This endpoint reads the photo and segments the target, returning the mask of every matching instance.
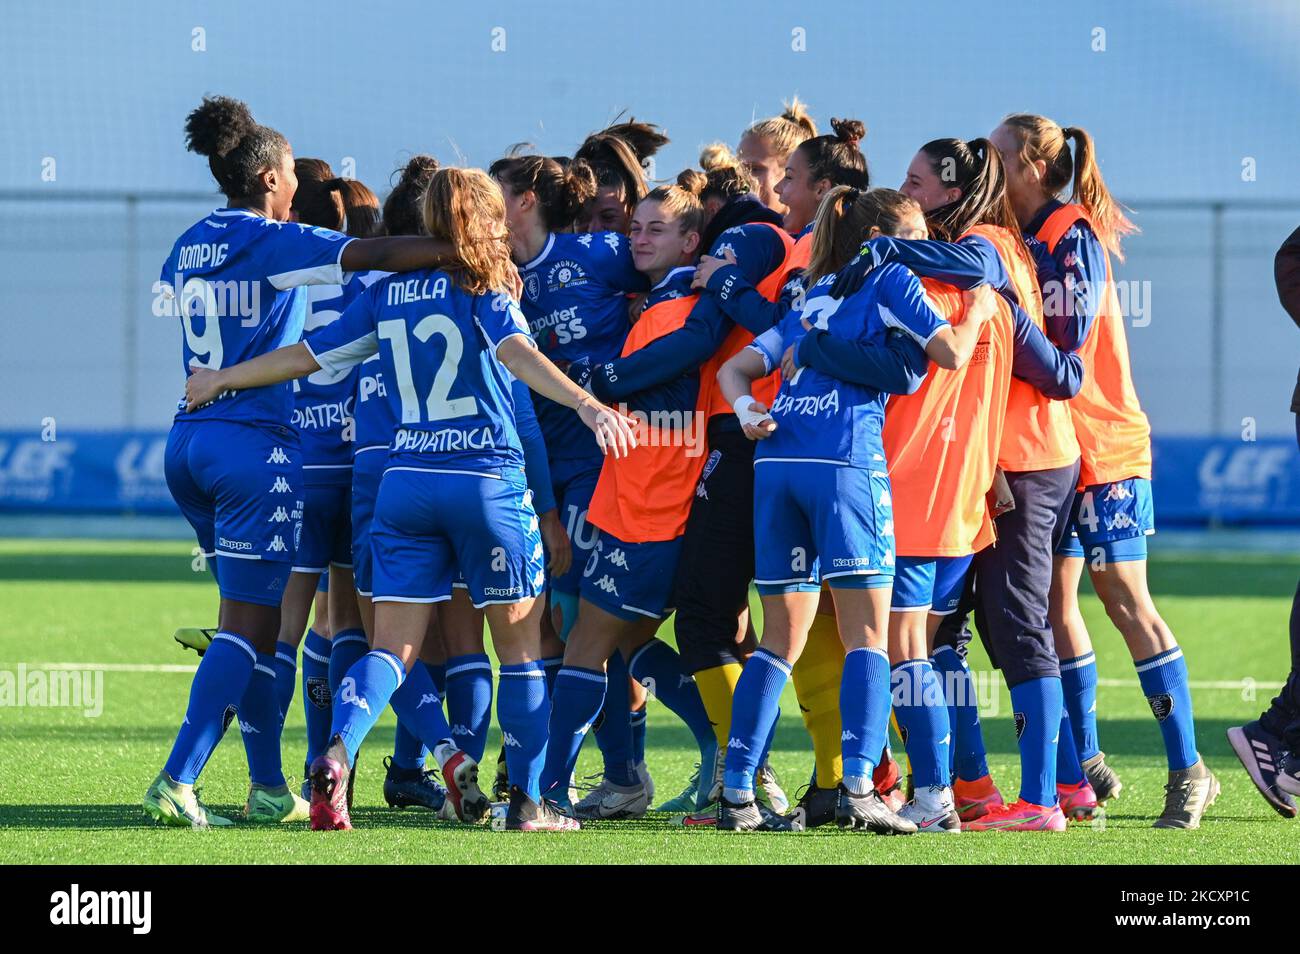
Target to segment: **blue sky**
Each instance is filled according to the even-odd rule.
[[[206,165],[182,150],[183,116],[206,91],[245,97],[259,120],[285,131],[298,154],[355,159],[357,177],[381,184],[410,151],[432,151],[444,161],[487,164],[513,142],[529,139],[551,154],[570,151],[581,137],[624,110],[665,125],[674,140],[658,166],[665,176],[694,161],[700,144],[719,138],[732,142],[752,117],[772,114],[792,92],[810,101],[816,119],[852,115],[868,124],[867,148],[878,183],[896,185],[917,144],[939,135],[983,135],[1008,111],[1038,111],[1094,132],[1112,187],[1127,197],[1298,196],[1295,105],[1300,88],[1300,4],[1287,0],[1228,3],[1162,0],[1062,4],[1038,2],[822,2],[804,5],[766,2],[536,3],[287,2],[271,5],[243,0],[216,5],[182,2],[8,2],[0,47],[0,127],[5,130],[0,187],[39,187],[42,160],[55,157],[60,186],[93,188],[208,188]],[[1256,159],[1257,181],[1241,181],[1242,158]],[[792,30],[803,29],[807,50],[792,51]],[[504,29],[505,51],[492,50],[493,29]],[[1105,52],[1093,51],[1095,28],[1105,29]],[[202,27],[206,49],[193,51],[193,29]]]
[[[860,118],[869,128],[866,145],[875,184],[896,186],[918,145],[937,136],[983,136],[1009,111],[1033,111],[1091,130],[1111,189],[1135,206],[1145,233],[1132,239],[1120,278],[1150,283],[1150,321],[1128,334],[1139,390],[1157,433],[1207,433],[1213,419],[1207,383],[1214,359],[1222,358],[1226,381],[1221,422],[1227,431],[1253,417],[1263,433],[1286,434],[1298,353],[1295,329],[1278,306],[1272,284],[1272,253],[1300,219],[1297,207],[1232,212],[1227,237],[1227,335],[1217,356],[1209,333],[1209,218],[1142,208],[1146,198],[1300,201],[1300,1],[1100,0],[1090,3],[1012,0],[750,2],[476,2],[251,2],[6,0],[0,42],[1,189],[199,190],[215,194],[204,160],[183,151],[183,120],[206,92],[246,98],[258,119],[285,132],[299,156],[320,156],[385,193],[391,173],[414,151],[431,151],[445,162],[485,165],[519,140],[560,155],[623,111],[663,124],[673,139],[656,166],[665,179],[696,160],[701,145],[719,138],[734,144],[741,130],[797,92],[823,127],[831,116]],[[136,246],[124,240],[120,205],[5,204],[6,231],[0,232],[0,323],[10,347],[0,358],[0,425],[14,426],[56,412],[70,426],[165,426],[180,385],[177,330],[148,317],[148,290],[175,235],[203,212],[206,201],[143,208]],[[81,390],[51,387],[74,372],[85,392],[113,395],[109,401],[84,401]],[[57,307],[51,310],[50,275],[59,276]],[[51,158],[56,178],[42,181]],[[1242,180],[1247,158],[1256,176]]]

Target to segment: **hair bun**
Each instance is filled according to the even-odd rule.
[[[867,131],[865,126],[861,121],[854,119],[847,119],[831,118],[830,123],[835,135],[841,142],[855,146],[864,139]]]
[[[703,193],[708,181],[707,176],[699,170],[688,168],[679,173],[676,179],[676,185],[680,188],[697,197]]]
[[[740,162],[729,146],[721,142],[717,142],[704,146],[699,157],[700,166],[706,173],[723,169],[740,168]]]
[[[816,126],[807,109],[806,104],[801,101],[798,96],[794,96],[785,106],[782,116],[783,119],[800,127],[806,132],[809,138],[817,135]]]
[[[209,158],[223,158],[238,146],[244,137],[257,126],[245,102],[224,96],[204,97],[202,104],[187,116],[185,125],[187,149]]]

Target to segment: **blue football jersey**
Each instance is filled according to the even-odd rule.
[[[521,305],[538,348],[564,371],[570,362],[586,357],[594,364],[619,357],[630,326],[627,293],[648,289],[648,281],[634,268],[628,239],[618,232],[552,233],[539,256],[519,269],[525,290]],[[574,411],[538,396],[534,403],[551,460],[598,458],[600,454],[593,434],[581,422]]]
[[[356,455],[378,450],[387,451],[397,427],[397,419],[389,405],[387,391],[384,384],[383,365],[379,354],[374,354],[357,366],[356,395],[354,407],[355,435],[354,447]]]
[[[516,304],[505,294],[470,295],[456,287],[444,271],[421,270],[385,276],[361,294],[336,322],[308,335],[305,342],[323,369],[339,372],[378,352],[386,401],[397,427],[390,437],[389,467],[483,472],[494,475],[504,468],[522,468],[524,460],[515,422],[509,371],[496,358],[496,346],[512,335],[528,336],[526,323]]]
[[[806,365],[782,382],[770,412],[778,426],[771,437],[757,443],[756,460],[790,460],[843,464],[886,472],[881,435],[888,392],[836,378]],[[806,335],[801,318],[836,337],[885,346],[887,333],[896,328],[924,343],[948,323],[929,301],[918,278],[902,266],[891,264],[871,270],[859,291],[841,300],[829,295],[835,275],[825,276],[809,290],[802,309],[792,310],[778,326],[760,336],[749,346],[764,357],[768,371],[778,367],[785,350]]]
[[[321,370],[293,382],[294,402],[292,425],[299,432],[304,471],[337,472],[341,479],[348,479],[346,472],[352,464],[358,368],[350,368],[337,373]],[[385,272],[352,273],[342,286],[312,286],[307,289],[307,310],[304,333],[309,333],[336,321],[349,304]]]
[[[331,230],[272,220],[243,209],[217,209],[181,234],[164,265],[156,291],[160,292],[159,314],[179,318],[182,329],[182,367],[187,376],[191,364],[212,370],[228,367],[300,340],[307,316],[305,285],[341,285],[345,277],[339,261],[350,237]],[[216,419],[265,424],[288,425],[293,409],[292,385],[287,383],[223,394],[212,404],[186,415],[183,396],[178,403],[178,416],[188,420]]]

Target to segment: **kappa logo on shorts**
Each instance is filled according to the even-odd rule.
[[[1105,521],[1107,530],[1120,530],[1134,528],[1138,528],[1138,522],[1127,513],[1123,512],[1119,512],[1112,517],[1108,517]]]
[[[1132,490],[1121,483],[1112,483],[1109,486],[1103,500],[1109,502],[1131,499],[1135,496]]]
[[[288,550],[287,546],[280,535],[276,534],[270,544],[267,545],[266,550],[273,552],[284,552]]]
[[[274,513],[268,517],[268,522],[279,523],[287,522],[291,519],[289,513],[283,505],[279,505],[276,509]]]
[[[427,704],[438,705],[440,700],[436,694],[428,693],[423,693],[417,706],[417,710]]]
[[[1024,713],[1015,711],[1014,716],[1015,732],[1017,740],[1021,738],[1026,726],[1026,717]]]
[[[368,714],[372,714],[368,701],[364,697],[357,695],[355,677],[344,677],[341,683],[339,701],[344,704],[357,706]]]
[[[286,464],[290,462],[289,458],[282,448],[277,446],[273,450],[266,462],[269,464]]]
[[[286,479],[282,476],[277,476],[270,491],[272,493],[292,493],[292,489]]]
[[[1165,722],[1174,709],[1174,701],[1171,695],[1166,693],[1159,693],[1159,694],[1148,696],[1147,699],[1153,714],[1159,722]]]
[[[314,707],[320,710],[328,710],[332,704],[332,695],[329,688],[328,679],[324,677],[314,676],[306,679],[306,694],[309,701]]]
[[[615,596],[619,595],[615,581],[607,574],[596,581],[593,585],[606,593],[611,594]]]
[[[624,551],[620,548],[615,547],[607,556],[607,560],[613,565],[624,570],[628,570],[628,565]]]

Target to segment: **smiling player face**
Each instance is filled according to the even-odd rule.
[[[928,212],[955,201],[961,198],[961,190],[954,186],[948,186],[934,168],[929,156],[919,150],[909,165],[903,184],[899,187],[899,191],[918,202],[924,212]]]
[[[808,163],[801,150],[797,149],[787,158],[783,177],[774,190],[786,207],[785,224],[786,230],[796,234],[813,221],[822,195],[830,184],[828,180],[812,180]]]
[[[632,218],[630,235],[633,262],[639,271],[657,281],[675,266],[688,264],[699,245],[700,235],[692,231],[683,231],[679,222],[666,216],[660,202],[643,200],[638,206]]]
[[[631,222],[625,196],[625,190],[620,186],[600,186],[595,198],[589,202],[575,223],[575,232],[615,231],[626,234]]]

